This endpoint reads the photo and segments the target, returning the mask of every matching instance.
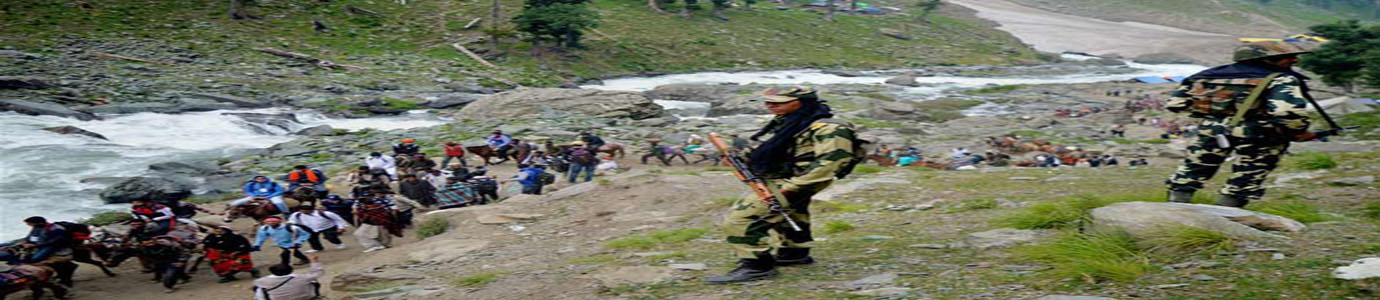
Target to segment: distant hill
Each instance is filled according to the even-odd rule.
[[[1357,19],[1373,21],[1380,17],[1380,1],[1370,0],[1156,0],[1152,1],[1134,0],[1011,0],[1020,4],[1057,12],[1115,21],[1131,21],[1177,27],[1199,31],[1246,36],[1250,35],[1268,37],[1305,32],[1308,26],[1345,19]]]

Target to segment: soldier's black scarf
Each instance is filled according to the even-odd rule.
[[[1221,79],[1244,78],[1264,78],[1273,73],[1280,73],[1300,79],[1299,83],[1305,94],[1309,91],[1305,81],[1310,78],[1289,68],[1284,68],[1277,66],[1264,63],[1257,60],[1251,61],[1246,61],[1220,66],[1205,70],[1186,78],[1185,81],[1189,81],[1203,79]]]
[[[803,97],[796,100],[801,102],[802,107],[795,112],[773,120],[750,138],[755,141],[762,136],[771,133],[771,137],[749,154],[749,164],[753,172],[757,174],[776,174],[787,173],[790,159],[794,157],[791,151],[795,145],[795,136],[806,129],[816,120],[833,117],[829,106],[822,103],[817,97]]]

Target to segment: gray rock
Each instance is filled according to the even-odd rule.
[[[43,130],[52,132],[60,134],[74,134],[83,135],[104,140],[110,140],[103,135],[73,126],[58,126],[56,127],[52,127],[44,128]]]
[[[1355,280],[1380,277],[1380,257],[1373,257],[1356,260],[1349,265],[1336,268],[1332,273],[1334,278],[1351,280]]]
[[[1041,297],[1034,300],[1116,300],[1115,298],[1095,296],[1083,296],[1061,295],[1050,295]]]
[[[1343,186],[1357,186],[1370,185],[1375,182],[1375,177],[1372,175],[1366,175],[1364,176],[1352,177],[1340,178],[1327,181],[1328,184]]]
[[[662,117],[666,115],[663,109],[641,94],[630,92],[574,89],[530,88],[519,89],[500,93],[467,105],[458,113],[457,117],[476,120],[499,118],[513,118],[539,116],[544,117],[568,117],[572,116],[614,118],[643,119]]]
[[[466,105],[479,100],[480,98],[472,94],[451,94],[426,103],[425,106],[435,109],[443,109]]]
[[[879,33],[885,36],[891,37],[896,39],[905,40],[909,40],[914,39],[909,35],[905,34],[900,30],[888,28],[879,29]]]
[[[98,196],[108,204],[128,203],[134,200],[147,200],[163,202],[176,201],[188,198],[192,195],[192,185],[163,178],[147,177],[133,177],[102,190]]]
[[[325,136],[334,135],[335,131],[334,128],[329,125],[319,125],[299,130],[293,134],[307,136]]]
[[[913,245],[907,246],[911,248],[930,249],[944,249],[948,248],[948,246],[944,244],[915,244]]]
[[[352,272],[336,275],[331,281],[329,288],[336,291],[346,291],[352,288],[357,288],[365,286],[387,284],[410,284],[427,278],[424,275],[404,270],[390,269],[374,272]]]
[[[1190,285],[1188,284],[1161,284],[1163,285],[1158,285],[1152,286],[1153,288],[1162,289],[1177,288],[1186,287]]]
[[[1140,55],[1132,59],[1134,62],[1146,64],[1193,64],[1198,62],[1190,57],[1180,54],[1163,52],[1161,53],[1152,53]]]
[[[230,103],[239,107],[252,108],[266,107],[270,104],[258,100],[242,97],[230,95],[214,93],[201,93],[189,92],[184,95],[192,97],[197,97],[220,102]]]
[[[62,117],[73,118],[80,120],[95,120],[100,118],[90,113],[73,110],[58,104],[33,102],[24,100],[0,100],[0,111],[12,111],[23,114],[30,115],[50,115]]]
[[[687,263],[685,264],[671,264],[667,266],[671,268],[678,270],[707,270],[707,265],[703,263]]]
[[[466,82],[457,82],[444,85],[446,88],[452,91],[461,93],[478,94],[491,94],[495,93],[495,90],[482,86],[476,83]]]
[[[191,112],[208,111],[233,109],[237,107],[235,104],[231,103],[218,102],[216,101],[202,98],[186,97],[182,97],[175,100],[176,105],[174,110],[180,112]]]
[[[1158,152],[1157,156],[1162,158],[1181,159],[1186,157],[1183,151],[1179,150],[1165,150]]]
[[[219,170],[219,166],[212,162],[201,160],[195,161],[178,161],[157,163],[149,165],[149,169],[154,171],[179,174],[204,174],[214,172]]]
[[[910,296],[915,293],[914,289],[902,287],[887,287],[883,288],[871,289],[851,292],[851,294],[863,296],[881,297],[892,298]]]
[[[1197,274],[1191,277],[1194,279],[1200,281],[1214,281],[1219,279],[1217,278],[1209,275],[1201,274]]]
[[[899,278],[899,275],[895,273],[884,273],[870,276],[857,280],[846,283],[845,286],[851,288],[862,288],[889,285]]]
[[[151,112],[154,113],[170,113],[179,112],[175,105],[170,103],[154,102],[138,102],[134,103],[117,103],[95,106],[85,109],[91,113],[108,114],[127,114]]]
[[[0,76],[0,89],[45,89],[57,87],[57,85],[53,83],[51,79],[31,76]]]
[[[886,80],[885,83],[895,85],[914,87],[920,86],[920,84],[916,81],[916,77],[908,74],[893,77]]]
[[[1032,230],[1026,230],[1010,228],[1003,228],[969,234],[958,246],[982,249],[1001,247],[1008,247],[1026,243],[1033,242],[1049,235],[1047,232]]]
[[[299,156],[317,153],[323,151],[320,149],[315,149],[301,144],[297,141],[283,143],[277,144],[266,149],[267,152],[278,156]]]
[[[1200,204],[1148,202],[1125,202],[1110,205],[1092,210],[1093,226],[1094,230],[1124,230],[1138,237],[1154,237],[1167,226],[1187,226],[1219,232],[1241,238],[1253,239],[1260,238],[1286,238],[1263,230],[1297,232],[1307,228],[1302,223],[1283,217],[1236,208]]]
[[[235,116],[245,120],[255,125],[274,128],[278,131],[287,132],[296,126],[301,123],[294,114],[288,113],[269,114],[261,113],[226,113],[224,115]]]
[[[84,178],[78,181],[81,183],[90,183],[102,185],[111,185],[116,184],[122,182],[131,178],[132,177],[92,177],[90,178]]]
[[[909,102],[899,101],[895,102],[885,101],[873,101],[872,107],[868,112],[868,116],[874,119],[900,121],[917,121],[924,122],[929,121],[933,118],[928,113],[922,112],[915,108],[913,104]]]

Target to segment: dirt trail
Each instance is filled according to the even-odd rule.
[[[1024,6],[1004,0],[949,0],[954,3],[978,11],[978,16],[1002,24],[997,28],[1010,33],[1038,50],[1057,53],[1065,51],[1084,52],[1097,55],[1119,54],[1128,58],[1144,54],[1169,52],[1182,54],[1204,62],[1223,62],[1229,56],[1228,52],[1236,43],[1232,36],[1136,22],[1114,22],[1092,18],[1063,14]]]
[[[146,300],[175,299],[217,300],[222,299],[252,299],[250,292],[252,281],[247,274],[239,274],[240,280],[228,283],[218,283],[208,263],[203,263],[200,270],[193,274],[190,283],[178,285],[176,293],[166,294],[158,283],[151,281],[152,274],[140,273],[138,265],[132,261],[112,269],[120,276],[107,278],[92,266],[82,265],[75,276],[76,286],[70,299],[79,300],[138,299]],[[332,299],[344,299],[347,293],[329,291],[330,280],[338,274],[386,264],[409,261],[410,254],[433,247],[416,247],[417,238],[414,230],[407,230],[405,238],[395,238],[391,249],[365,254],[350,233],[340,236],[349,249],[336,250],[323,241],[327,249],[318,253],[328,274],[322,279],[324,293]],[[512,235],[507,228],[499,226],[481,226],[469,220],[478,212],[533,213],[558,214],[549,208],[538,211],[524,211],[536,207],[505,202],[498,204],[463,209],[464,218],[452,218],[451,232],[466,231],[465,238],[485,237],[497,244],[504,242],[515,244],[521,243],[525,236]],[[695,172],[704,168],[706,164],[686,166],[678,163],[671,167],[639,165],[631,153],[628,158],[618,159],[620,165],[638,170],[659,169],[663,172]],[[266,244],[263,251],[253,253],[254,263],[261,269],[278,261],[278,250]],[[511,162],[503,165],[491,167],[490,174],[500,178],[511,178],[515,173]],[[519,248],[556,249],[571,246],[560,244],[572,242],[568,239],[548,240],[541,248],[528,244]],[[334,194],[345,194],[347,185],[342,182],[344,173],[333,177]],[[241,235],[250,232],[252,225],[247,219],[240,219],[232,225]],[[571,186],[562,175],[554,186],[556,190]],[[619,200],[639,196],[621,194],[608,196]],[[503,251],[509,246],[498,246],[484,251]],[[28,296],[27,292],[11,296],[16,299]],[[220,205],[209,205],[213,211],[219,211]],[[626,203],[615,206],[629,208],[634,204]],[[609,206],[588,214],[603,213]],[[532,264],[531,257],[519,264]],[[578,211],[573,208],[561,210],[568,212]],[[418,213],[418,220],[423,218],[424,213]],[[534,286],[528,290],[542,290]],[[547,193],[551,193],[554,189],[548,188]],[[457,238],[453,233],[448,238]],[[508,235],[497,239],[498,235]]]

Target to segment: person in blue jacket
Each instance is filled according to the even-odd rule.
[[[505,181],[516,181],[522,185],[522,194],[540,195],[542,190],[543,184],[540,178],[542,174],[546,173],[543,166],[530,166],[523,164],[519,164],[519,173],[513,178]]]
[[[301,246],[309,239],[310,233],[297,226],[288,224],[283,224],[283,219],[278,217],[268,217],[263,220],[264,225],[257,230],[256,239],[252,250],[259,251],[264,243],[271,238],[275,245],[282,250],[280,254],[281,264],[288,265],[292,257],[297,257],[300,261],[296,264],[303,265],[309,263],[308,257],[300,251]]]
[[[282,195],[286,192],[283,187],[276,183],[266,176],[255,176],[244,184],[242,190],[246,197],[229,203],[230,207],[234,207],[246,204],[255,198],[263,198],[267,199],[277,207],[280,213],[286,215],[290,213]]]

